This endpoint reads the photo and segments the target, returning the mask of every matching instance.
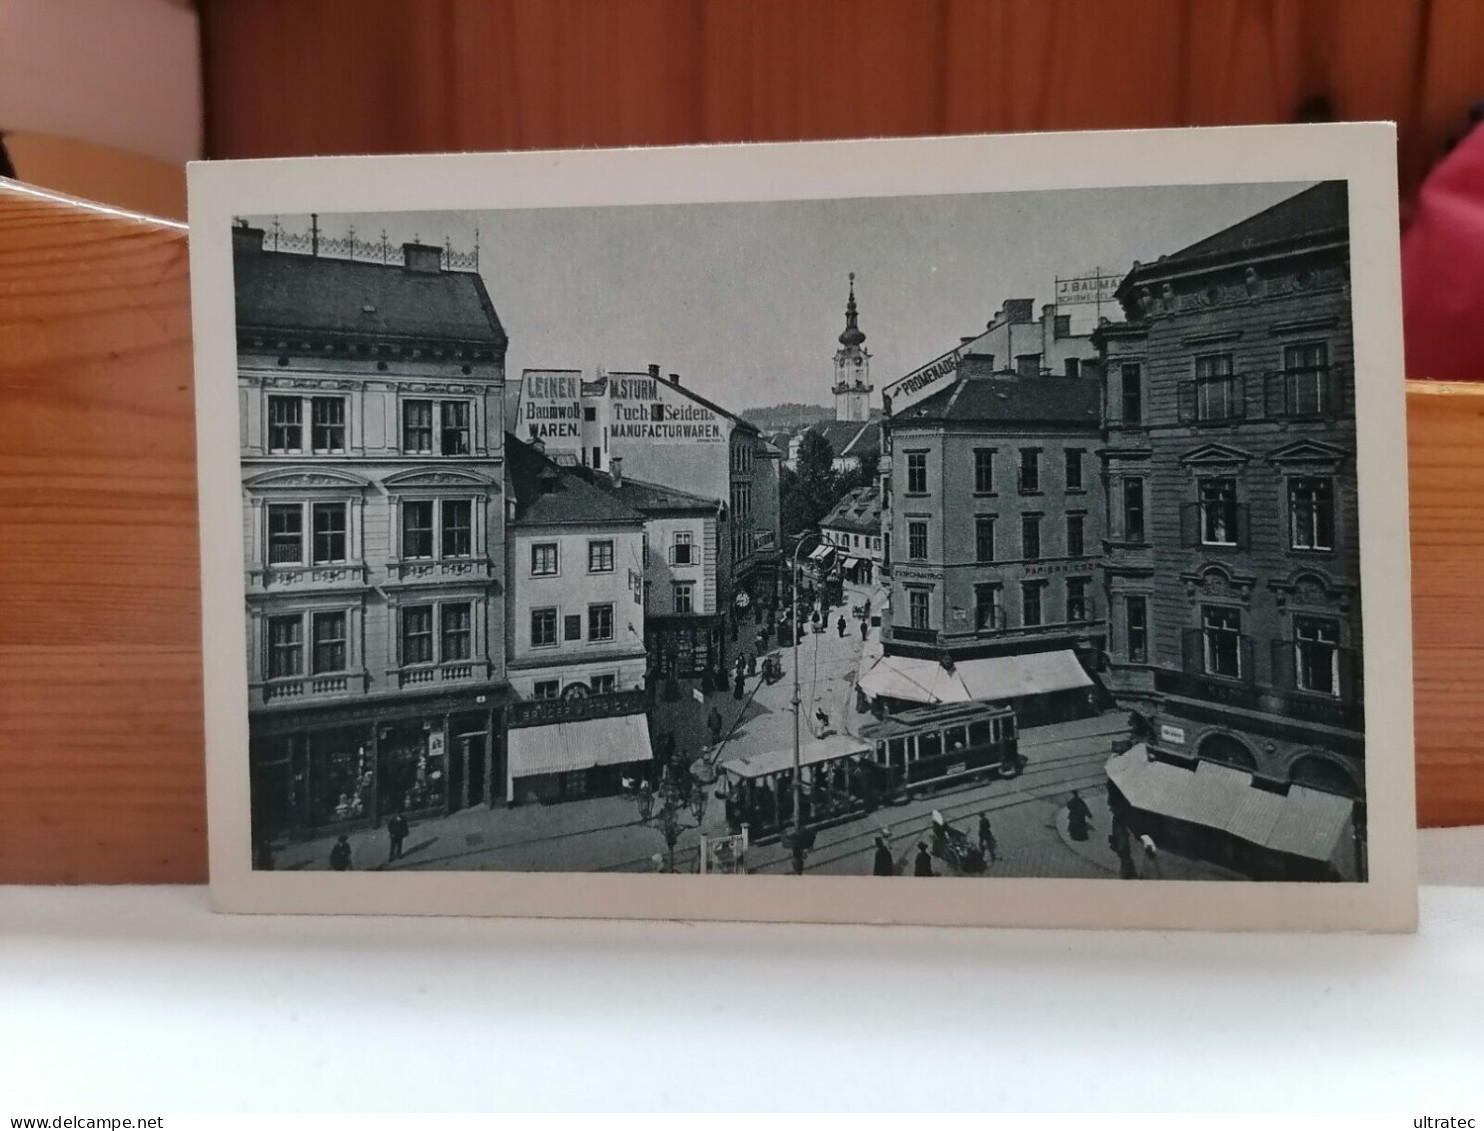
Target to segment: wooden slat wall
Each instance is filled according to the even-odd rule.
[[[1340,120],[1389,119],[1400,123],[1403,190],[1411,190],[1484,92],[1484,6],[1473,0],[839,0],[202,0],[210,153],[219,157],[633,145],[1294,121],[1322,103]]]

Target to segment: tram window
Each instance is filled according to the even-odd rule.
[[[886,764],[887,756],[887,745],[885,741],[876,743],[875,752],[877,764]]]
[[[939,757],[942,752],[942,734],[935,731],[922,734],[917,739],[919,759]]]
[[[982,746],[991,744],[994,740],[992,733],[992,721],[987,719],[970,722],[968,729],[970,744],[974,746]]]
[[[905,740],[907,744],[907,756],[908,762],[916,762],[920,756],[918,745],[918,740],[914,737],[910,737]]]
[[[1007,716],[1001,720],[1002,732],[1003,739],[1007,741],[1015,737],[1015,721],[1013,716]]]
[[[899,738],[890,740],[888,744],[890,765],[901,769],[905,764],[905,741]]]
[[[967,745],[967,729],[963,726],[957,726],[945,730],[948,749],[952,751],[963,750]]]

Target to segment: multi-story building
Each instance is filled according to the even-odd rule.
[[[540,449],[511,435],[506,444],[507,603],[506,655],[511,688],[522,702],[513,708],[505,786],[506,800],[563,798],[586,795],[613,783],[612,766],[648,760],[650,752],[643,711],[647,664],[643,594],[645,517],[573,470],[564,469]],[[581,704],[563,709],[526,706],[553,700],[583,700]],[[585,741],[574,726],[588,728],[592,741]]]
[[[818,525],[824,542],[835,549],[839,567],[846,577],[859,584],[870,584],[875,580],[882,561],[882,504],[880,486],[873,484],[849,491]]]
[[[430,814],[490,802],[495,796],[506,681],[504,658],[503,389],[507,337],[478,273],[447,270],[439,247],[406,244],[398,264],[264,250],[263,231],[243,224],[233,228],[246,584],[253,819],[258,837],[377,820],[393,812]]]
[[[957,381],[896,414],[889,421],[892,457],[889,482],[891,510],[887,529],[891,599],[882,624],[883,648],[890,655],[952,660],[957,665],[985,657],[1071,651],[1090,667],[1102,651],[1106,612],[1098,581],[1103,515],[1096,459],[1101,384],[1087,377],[1014,376],[975,371],[975,355],[966,355]],[[1052,687],[1055,667],[1037,677],[1038,694],[1047,695],[1087,686],[1089,681],[1070,655],[1061,658],[1066,687]]]
[[[1103,466],[1108,505],[1105,580],[1112,625],[1107,682],[1111,691],[1149,717],[1148,752],[1173,762],[1212,762],[1241,771],[1268,797],[1293,785],[1352,798],[1364,796],[1360,592],[1346,187],[1336,182],[1319,184],[1211,237],[1131,271],[1117,293],[1128,320],[1096,332],[1106,357],[1106,424]]]
[[[573,470],[626,506],[644,516],[643,583],[646,646],[653,672],[661,676],[694,677],[705,671],[715,671],[721,661],[726,616],[718,591],[720,504],[712,499],[631,478],[624,473],[623,457],[614,456],[606,472],[581,467]]]
[[[645,373],[609,371],[590,383],[574,370],[526,370],[518,396],[518,434],[525,439],[540,438],[550,453],[602,471],[614,458],[622,458],[627,474],[643,481],[717,500],[724,505],[717,583],[722,602],[734,615],[773,599],[780,556],[779,452],[748,422],[683,386],[678,375],[661,378],[659,365],[650,365]]]

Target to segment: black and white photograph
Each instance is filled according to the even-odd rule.
[[[1183,922],[1182,899],[1234,927],[1249,891],[1291,893],[1255,923],[1319,925],[1324,909],[1368,902],[1323,892],[1350,887],[1393,902],[1370,920],[1393,924],[1411,849],[1382,828],[1412,795],[1408,673],[1405,557],[1380,550],[1406,528],[1393,312],[1359,305],[1395,283],[1363,243],[1354,161],[1264,161],[1246,130],[1250,176],[1221,176],[1172,142],[1146,177],[994,184],[998,139],[760,147],[758,175],[831,149],[851,175],[794,193],[787,175],[757,195],[635,196],[636,174],[605,201],[543,199],[531,176],[500,192],[501,157],[472,159],[451,207],[402,166],[407,192],[231,192],[230,166],[213,168],[211,208],[192,214],[198,320],[220,314],[197,371],[202,427],[203,519],[236,536],[234,589],[207,564],[208,626],[236,616],[236,648],[213,680],[247,725],[212,751],[213,858],[258,892],[242,909],[301,909],[536,913],[549,892],[554,914],[970,922],[1027,921]],[[865,188],[874,157],[924,163],[911,191]],[[957,145],[987,159],[965,176],[961,150],[931,179],[935,147]],[[497,877],[465,904],[446,873]],[[1045,169],[1081,168],[1071,134]],[[669,151],[704,182],[707,153],[732,151]],[[582,155],[645,172],[643,152]],[[1373,150],[1375,135],[1350,129],[1331,148]],[[1129,140],[1131,163],[1159,145]]]

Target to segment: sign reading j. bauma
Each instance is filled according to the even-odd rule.
[[[1096,274],[1082,277],[1056,279],[1056,302],[1058,306],[1101,303],[1111,303],[1123,276]]]

